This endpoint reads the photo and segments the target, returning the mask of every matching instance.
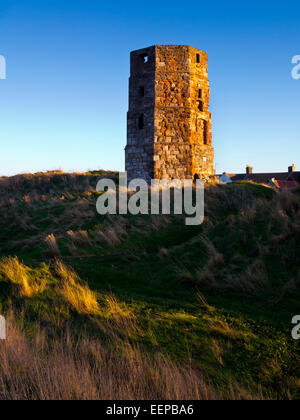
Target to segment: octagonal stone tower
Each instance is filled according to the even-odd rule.
[[[129,109],[127,119],[127,145],[125,149],[126,159],[126,169],[129,181],[134,178],[142,178],[148,181],[152,179],[169,179],[206,178],[214,174],[214,150],[212,146],[211,121],[211,114],[209,110],[210,89],[207,68],[207,53],[189,46],[169,45],[157,45],[131,52],[130,62],[131,68],[129,83]]]

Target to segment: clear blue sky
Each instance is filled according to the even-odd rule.
[[[300,54],[300,5],[297,1],[281,2],[251,1],[247,2],[159,1],[113,1],[109,2],[85,0],[0,0],[0,55],[5,55],[7,62],[7,80],[0,80],[0,175],[55,169],[82,170],[101,168],[115,170],[124,170],[124,148],[126,141],[126,115],[128,102],[129,51],[155,44],[188,44],[209,52],[209,74],[211,81],[211,111],[213,115],[213,138],[217,171],[243,172],[246,164],[252,164],[255,171],[285,171],[293,162],[300,171],[300,80],[292,80],[292,56]]]

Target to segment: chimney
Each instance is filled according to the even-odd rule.
[[[293,165],[288,167],[288,172],[289,174],[295,172],[295,166],[293,163]]]
[[[246,174],[248,175],[252,174],[253,168],[251,166],[247,165],[246,168]]]

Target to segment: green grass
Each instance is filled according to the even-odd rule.
[[[161,353],[180,363],[191,361],[193,367],[200,369],[213,385],[224,396],[229,395],[229,384],[235,383],[255,394],[260,386],[265,396],[276,398],[300,398],[300,343],[291,338],[291,318],[300,312],[300,237],[299,232],[300,210],[298,193],[276,193],[270,188],[245,182],[226,185],[214,185],[206,187],[206,212],[204,225],[192,227],[185,226],[183,216],[122,216],[105,217],[97,215],[95,208],[97,194],[93,189],[101,172],[73,177],[69,174],[39,175],[23,182],[18,190],[0,194],[1,257],[14,256],[41,276],[48,276],[50,282],[44,292],[32,297],[14,295],[9,284],[0,269],[0,296],[1,308],[5,313],[11,308],[22,312],[29,332],[38,318],[40,323],[58,334],[62,327],[71,323],[73,335],[77,335],[83,328],[89,336],[100,335],[105,341],[106,331],[98,325],[111,325],[111,319],[115,320],[114,329],[118,336],[142,347],[149,355]],[[99,307],[98,314],[84,315],[79,313],[54,292],[55,275],[54,258],[59,258],[75,270],[97,296]],[[107,296],[115,295],[119,308],[137,321],[138,329],[123,328],[113,308],[107,304]],[[54,234],[60,255],[52,255],[45,241],[48,234]],[[71,229],[77,235],[80,230],[86,232],[85,240],[79,235],[74,243],[68,233]],[[9,198],[15,198],[15,203],[9,203]],[[33,200],[33,191],[38,198]],[[99,236],[99,227],[104,234]],[[29,193],[29,200],[23,197]]]

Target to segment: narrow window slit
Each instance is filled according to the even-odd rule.
[[[208,143],[208,126],[207,121],[204,120],[203,135],[203,140],[205,145],[209,144]]]
[[[145,64],[149,62],[149,58],[148,54],[140,54],[139,57],[140,63],[141,61],[144,65]]]
[[[141,114],[138,119],[138,127],[140,130],[144,128],[144,116],[145,115]]]

